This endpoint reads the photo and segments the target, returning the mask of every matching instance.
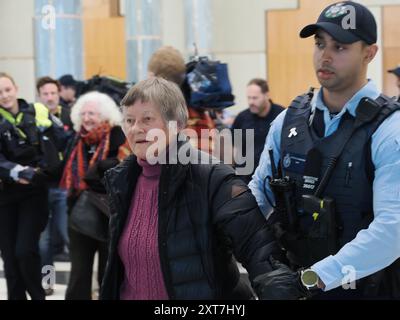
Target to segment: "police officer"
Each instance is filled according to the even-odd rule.
[[[272,259],[275,270],[261,276],[256,281],[263,289],[262,299],[297,299],[306,297],[320,299],[399,298],[398,286],[399,282],[400,230],[400,126],[400,105],[393,100],[380,94],[373,81],[367,78],[367,67],[377,53],[377,32],[375,19],[369,10],[360,4],[348,0],[328,6],[323,10],[316,23],[301,29],[300,36],[304,38],[315,35],[314,66],[321,89],[315,94],[310,93],[297,97],[286,111],[282,112],[272,124],[260,163],[249,185],[262,211],[267,215],[271,208],[270,202],[275,202],[274,212],[267,218],[282,248],[288,259],[279,261]]]
[[[2,189],[0,193],[0,250],[3,261],[9,300],[25,300],[27,291],[32,300],[41,300],[45,298],[45,294],[41,284],[41,267],[38,244],[40,235],[46,224],[48,215],[46,182],[50,179],[51,174],[55,174],[59,161],[56,142],[58,135],[53,128],[47,108],[40,104],[32,105],[21,99],[17,99],[17,87],[12,77],[5,73],[0,73],[0,178],[2,182]]]

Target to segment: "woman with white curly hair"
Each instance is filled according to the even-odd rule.
[[[119,125],[122,119],[120,110],[111,98],[105,94],[98,92],[90,92],[81,96],[72,108],[71,113],[71,118],[74,128],[77,133],[66,153],[66,162],[60,186],[68,190],[68,208],[70,214],[78,200],[86,192],[93,192],[105,194],[105,190],[101,182],[105,171],[117,165],[127,154],[125,138]],[[99,264],[98,281],[101,285],[107,254],[107,241],[103,241],[93,237],[72,224],[70,218],[69,225],[71,271],[69,282],[66,294],[66,299],[81,300],[79,299],[90,300],[92,296],[91,291],[92,271],[95,253],[99,251]]]

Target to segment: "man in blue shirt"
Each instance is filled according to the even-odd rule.
[[[326,299],[357,298],[399,298],[400,293],[393,289],[399,284],[400,262],[400,125],[400,106],[392,100],[381,97],[373,81],[367,79],[367,67],[376,55],[376,22],[370,11],[365,7],[350,0],[328,6],[322,12],[317,23],[306,26],[299,34],[303,38],[315,35],[314,66],[321,89],[313,95],[304,95],[295,100],[290,107],[279,115],[271,125],[259,165],[249,185],[261,209],[268,219],[282,247],[286,253],[287,260],[278,262],[272,259],[276,270],[259,277],[256,281],[263,289],[262,299],[295,299],[310,297]],[[287,178],[278,180],[293,188],[295,194],[287,201],[272,192],[273,182],[268,182],[278,175],[279,170]],[[287,212],[296,212],[291,217]],[[283,202],[285,214],[281,210]]]

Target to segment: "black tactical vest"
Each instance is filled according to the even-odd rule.
[[[7,158],[10,161],[18,163],[22,165],[36,165],[40,157],[40,151],[39,138],[35,120],[35,111],[32,105],[27,106],[27,107],[23,112],[23,118],[17,126],[10,123],[0,115],[0,124],[1,122],[0,134],[2,138],[4,146],[4,152],[6,152]]]
[[[293,256],[295,262],[300,261],[299,265],[306,267],[322,259],[330,254],[334,254],[348,242],[352,241],[360,230],[368,228],[373,219],[373,195],[372,184],[374,177],[374,169],[371,157],[371,137],[382,122],[394,112],[400,110],[400,105],[393,100],[382,95],[376,100],[375,107],[364,108],[361,104],[371,102],[367,98],[361,99],[356,117],[347,112],[342,116],[338,129],[328,137],[324,137],[324,129],[318,131],[314,121],[323,121],[322,113],[317,109],[313,111],[309,102],[311,98],[307,95],[296,97],[288,109],[284,121],[281,136],[281,166],[284,176],[288,176],[295,181],[296,206],[298,211],[298,224],[297,229],[302,234],[306,234],[313,226],[314,220],[312,214],[304,212],[302,205],[302,195],[313,194],[321,182],[321,178],[335,155],[340,154],[335,163],[334,169],[320,197],[328,197],[334,199],[336,210],[337,246],[334,252],[327,252],[325,256],[313,257],[304,257],[309,249],[301,248],[304,244],[314,246],[319,250],[324,246],[324,242],[316,240],[300,240],[301,236],[287,245],[288,257]]]
[[[0,115],[0,136],[3,141],[4,147],[4,151],[8,160],[22,165],[33,166],[38,166],[42,168],[56,168],[60,163],[60,158],[55,143],[55,137],[48,133],[42,132],[37,126],[36,112],[34,106],[23,101],[18,103],[23,103],[24,108],[20,110],[23,114],[21,121],[16,125],[12,124]]]

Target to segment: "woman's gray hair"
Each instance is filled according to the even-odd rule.
[[[111,127],[117,126],[121,125],[122,121],[122,114],[114,100],[107,95],[96,91],[92,91],[80,96],[76,102],[73,106],[71,110],[71,119],[75,131],[78,132],[80,131],[82,123],[81,110],[83,106],[89,102],[93,102],[96,103],[98,110],[103,121],[108,121]]]
[[[188,112],[185,100],[181,90],[176,84],[172,82],[159,77],[153,77],[139,82],[133,86],[121,101],[121,105],[124,107],[130,107],[139,101],[143,103],[151,102],[152,103],[159,108],[161,115],[167,124],[168,121],[177,121],[177,125],[179,129],[183,129],[186,127],[188,118]]]

